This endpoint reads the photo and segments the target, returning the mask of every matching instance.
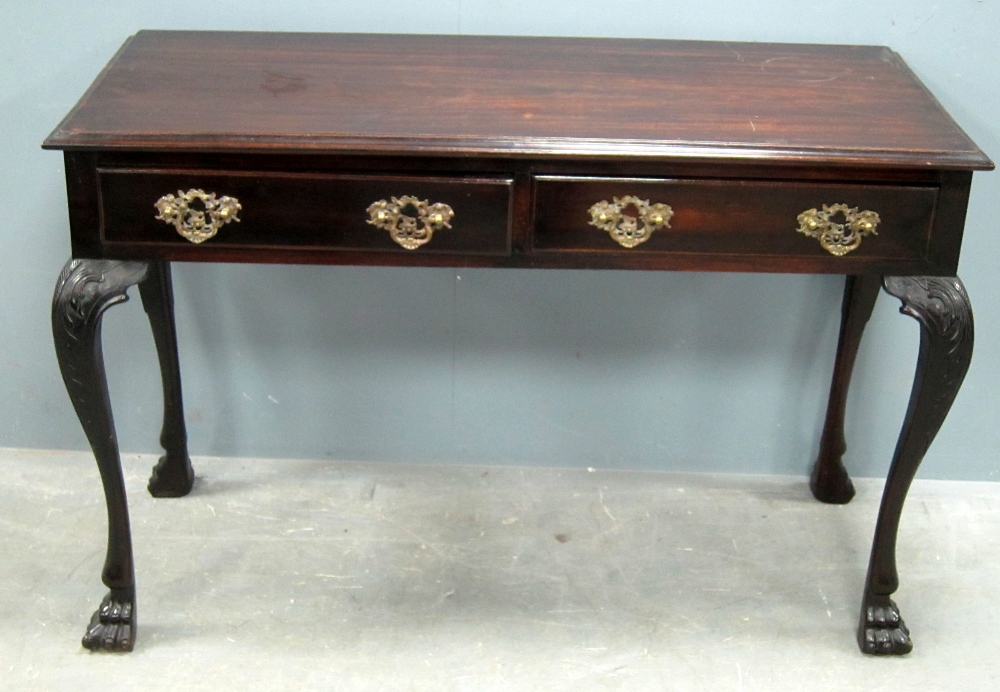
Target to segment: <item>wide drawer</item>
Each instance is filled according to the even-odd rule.
[[[195,247],[252,247],[315,248],[423,254],[508,255],[510,251],[511,178],[455,178],[431,176],[179,170],[98,169],[102,242],[108,245],[156,244]]]
[[[853,260],[921,260],[927,255],[938,192],[937,186],[878,185],[763,181],[659,179],[626,179],[541,176],[535,179],[536,186],[532,248],[535,252],[711,255],[828,258],[831,264],[849,258]]]

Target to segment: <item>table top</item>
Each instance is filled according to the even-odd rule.
[[[69,150],[370,153],[436,156],[625,157],[659,160],[749,160],[798,165],[983,170],[994,166],[893,51],[885,47],[573,38],[401,35],[142,31],[131,38],[43,146]]]

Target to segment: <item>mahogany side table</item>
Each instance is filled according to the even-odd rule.
[[[920,322],[921,340],[914,386],[879,511],[856,635],[862,652],[897,655],[911,650],[909,632],[890,597],[899,586],[894,554],[898,521],[910,482],[957,394],[971,358],[974,328],[968,297],[956,274],[972,172],[994,167],[897,56],[885,47],[754,44],[617,39],[143,31],[130,38],[43,146],[64,151],[73,257],[57,280],[52,315],[55,345],[66,386],[97,459],[107,501],[109,537],[102,578],[109,591],[82,639],[87,648],[127,652],[136,640],[136,596],[128,512],[101,351],[101,315],[137,284],[159,352],[165,399],[161,457],[148,487],[157,498],[185,495],[193,483],[183,418],[169,267],[171,261],[832,273],[846,275],[842,324],[826,421],[811,481],[812,492],[822,502],[847,503],[854,491],[844,465],[844,408],[855,355],[880,287],[902,301],[902,311]]]

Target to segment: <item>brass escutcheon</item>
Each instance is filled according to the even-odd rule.
[[[199,244],[214,236],[223,225],[232,221],[239,222],[238,214],[242,207],[237,198],[226,196],[217,198],[215,193],[207,193],[200,189],[190,189],[186,193],[178,189],[177,195],[169,194],[163,196],[154,205],[159,212],[155,218],[173,225],[180,235],[195,244]],[[201,202],[203,210],[191,208],[191,204],[197,200]]]
[[[620,198],[614,196],[612,204],[604,200],[590,207],[589,212],[591,216],[590,224],[610,234],[611,238],[625,248],[633,248],[649,239],[653,231],[662,228],[670,228],[669,222],[674,213],[671,207],[665,204],[657,203],[651,205],[648,200],[643,200],[631,195],[627,195]],[[630,204],[637,208],[637,216],[632,216],[623,212]]]
[[[842,256],[858,248],[864,235],[877,235],[876,227],[880,222],[880,216],[874,211],[859,211],[857,207],[850,208],[845,204],[839,203],[831,205],[823,205],[822,210],[810,209],[799,214],[797,218],[799,225],[798,231],[812,238],[818,238],[821,246],[830,253],[836,256]],[[838,214],[844,215],[844,223],[837,223],[832,219]]]
[[[367,223],[389,232],[392,239],[405,249],[414,250],[430,241],[435,230],[451,227],[450,221],[455,215],[453,210],[449,205],[442,203],[429,204],[427,200],[420,200],[416,197],[407,195],[397,198],[392,196],[389,201],[382,199],[371,204],[367,210],[370,217]],[[418,212],[416,217],[404,214],[402,210],[411,205]]]

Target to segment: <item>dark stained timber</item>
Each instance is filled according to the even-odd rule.
[[[99,608],[95,611],[82,641],[84,647],[93,651],[130,652],[134,646],[136,630],[135,593],[134,586],[129,588],[113,589],[105,596]]]
[[[885,277],[884,290],[902,301],[901,312],[915,318],[920,324],[920,347],[911,397],[885,487],[876,527],[858,630],[858,640],[863,652],[873,654],[905,654],[913,648],[909,633],[894,602],[890,598],[899,585],[896,563],[896,541],[900,516],[908,489],[925,454],[943,422],[959,390],[971,361],[974,333],[972,310],[966,291],[958,277]]]
[[[849,385],[856,357],[865,326],[870,318],[880,288],[881,278],[875,275],[846,276],[840,335],[826,418],[817,459],[814,465],[810,481],[811,492],[819,501],[835,504],[845,504],[853,498],[855,490],[842,461],[847,445],[844,432],[844,419]]]
[[[194,483],[194,472],[187,452],[187,436],[184,418],[173,306],[173,297],[169,264],[151,261],[147,277],[139,285],[140,298],[149,319],[158,355],[162,381],[164,402],[163,419],[160,441],[166,453],[155,466],[147,488],[154,497],[180,497],[189,493]]]
[[[77,414],[95,455],[105,493],[108,518],[108,541],[102,580],[111,591],[95,615],[82,642],[87,648],[111,651],[131,651],[136,634],[133,555],[126,495],[105,373],[101,342],[101,326],[104,313],[109,307],[127,301],[127,289],[142,281],[147,275],[148,267],[145,263],[131,262],[71,260],[60,274],[53,299],[52,325],[56,351],[63,379]]]
[[[636,156],[800,161],[820,155],[843,164],[859,160],[865,165],[976,168],[989,161],[936,103],[898,55],[886,47],[578,38],[341,34],[306,34],[142,31],[130,39],[88,93],[46,142],[51,148],[285,151],[529,156]],[[274,88],[279,81],[296,88]]]
[[[910,636],[890,595],[896,590],[895,541],[899,516],[911,479],[956,393],[971,353],[972,322],[966,295],[956,275],[973,172],[994,166],[893,51],[885,47],[576,38],[161,31],[143,31],[131,37],[42,146],[64,151],[73,259],[60,276],[52,309],[56,350],[68,391],[96,456],[108,505],[109,541],[103,580],[111,591],[92,620],[83,644],[98,650],[130,650],[135,640],[135,596],[128,514],[101,353],[100,316],[137,284],[154,333],[163,385],[162,456],[148,485],[154,497],[175,497],[191,492],[194,476],[187,450],[169,261],[408,266],[819,273],[847,275],[840,336],[824,428],[810,486],[822,502],[847,503],[855,492],[842,460],[845,451],[844,414],[854,361],[883,276],[886,287],[921,324],[921,354],[912,397],[880,511],[857,636],[863,652],[885,654],[908,652]]]

